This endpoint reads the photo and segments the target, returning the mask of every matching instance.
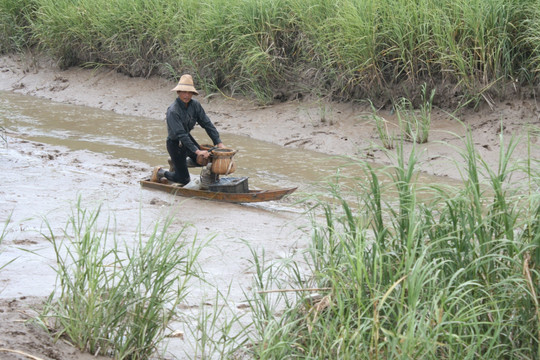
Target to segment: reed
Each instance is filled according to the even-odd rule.
[[[460,104],[490,101],[509,84],[527,85],[536,82],[540,61],[540,48],[536,45],[540,32],[539,0],[508,1],[500,0],[423,0],[419,1],[387,0],[300,1],[296,0],[206,0],[202,2],[161,0],[30,0],[20,1],[6,0],[0,3],[0,23],[8,36],[0,40],[2,53],[38,44],[64,66],[107,66],[133,76],[158,75],[177,79],[181,72],[192,72],[208,93],[220,91],[230,94],[245,94],[264,103],[286,99],[302,92],[337,99],[373,98],[385,103],[399,97],[416,98],[422,93],[421,84],[425,83],[443,93],[451,86]]]
[[[426,143],[429,138],[429,133],[431,125],[431,113],[433,105],[433,101],[435,94],[435,90],[432,90],[428,97],[426,84],[421,85],[421,103],[416,110],[412,102],[412,101],[406,98],[401,98],[394,104],[394,108],[397,115],[402,135],[404,140],[419,143]]]
[[[395,136],[393,132],[389,128],[389,122],[383,117],[377,114],[377,110],[370,100],[370,105],[372,110],[371,117],[374,123],[380,140],[383,147],[389,150],[394,149],[395,145]]]
[[[110,356],[119,359],[146,359],[158,350],[158,345],[164,339],[167,326],[177,315],[177,306],[187,293],[187,283],[192,276],[196,275],[194,262],[200,250],[198,246],[186,241],[181,231],[169,235],[170,218],[161,225],[156,224],[149,237],[144,237],[140,228],[134,241],[122,244],[111,231],[109,220],[104,225],[100,220],[100,208],[94,211],[83,209],[79,201],[62,234],[56,234],[48,223],[49,232],[43,236],[52,244],[56,257],[57,286],[51,294],[40,317],[43,324],[49,324],[54,330],[56,339],[65,336],[82,351]]]
[[[506,145],[501,135],[501,160],[497,169],[490,169],[476,151],[470,137],[464,139],[466,145],[462,155],[468,162],[463,172],[464,186],[454,188],[433,184],[419,187],[415,173],[416,153],[406,158],[399,145],[393,166],[380,172],[366,166],[364,180],[352,194],[336,186],[329,189],[334,201],[320,201],[320,213],[313,215],[312,244],[304,259],[310,270],[299,271],[298,261],[273,265],[260,257],[256,260],[258,285],[252,297],[253,312],[256,316],[250,337],[252,356],[259,359],[290,358],[392,359],[411,358],[439,359],[444,358],[484,359],[497,358],[535,358],[540,355],[539,338],[540,321],[538,301],[539,282],[538,251],[540,244],[535,232],[539,222],[540,198],[527,187],[518,186],[509,179],[522,169],[513,159],[513,150],[518,139],[511,138]],[[534,178],[536,188],[538,169],[530,166],[528,175]],[[272,301],[267,298],[271,290],[275,291]],[[278,291],[290,287],[294,292]]]
[[[11,214],[10,214],[5,221],[3,225],[2,231],[0,234],[0,253],[2,252],[1,245],[2,247],[2,243],[6,237],[10,227],[11,219]],[[8,262],[1,264],[0,265],[0,270],[1,270],[17,259],[18,258],[13,258],[8,261]]]
[[[29,25],[31,17],[35,15],[35,2],[32,0],[3,0],[0,4],[0,33],[2,33],[2,37],[0,37],[0,54],[8,53],[13,51],[17,51],[21,52],[33,44],[31,40],[32,33]]]

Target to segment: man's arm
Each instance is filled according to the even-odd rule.
[[[205,129],[206,132],[213,142],[214,145],[218,146],[218,144],[222,143],[219,133],[209,118],[206,114],[202,106],[199,102],[196,102],[196,108],[195,110],[197,118],[197,121],[201,127]]]

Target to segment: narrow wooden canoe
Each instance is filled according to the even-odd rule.
[[[187,189],[174,184],[166,184],[151,182],[148,178],[140,181],[142,187],[156,189],[180,196],[196,198],[200,198],[224,202],[239,203],[261,202],[268,201],[279,200],[285,196],[292,193],[297,189],[296,187],[292,188],[267,190],[250,190],[246,193],[234,193],[216,192],[204,190]]]

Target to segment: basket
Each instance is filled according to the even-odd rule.
[[[202,166],[206,166],[209,163],[210,159],[211,158],[204,158],[203,155],[197,155],[196,161],[198,165]]]
[[[212,157],[212,166],[211,171],[216,174],[223,175],[227,175],[233,173],[236,169],[236,165],[232,159],[236,152],[235,150],[230,149],[218,148],[211,151]]]
[[[201,166],[206,166],[211,160],[211,158],[204,158],[203,156],[199,155],[197,157],[197,164]],[[214,146],[209,144],[202,144],[204,145],[200,145],[200,150],[203,150],[208,151],[213,148],[214,148]]]

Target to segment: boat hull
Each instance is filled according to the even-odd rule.
[[[199,198],[217,201],[235,203],[246,203],[261,202],[279,200],[285,196],[294,192],[297,188],[276,189],[268,190],[250,190],[244,193],[234,193],[216,192],[205,190],[187,189],[174,184],[167,184],[152,182],[148,179],[146,179],[139,181],[142,187],[168,192],[174,195],[195,198]]]

